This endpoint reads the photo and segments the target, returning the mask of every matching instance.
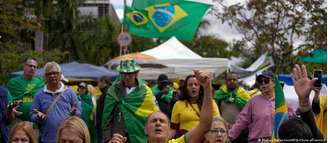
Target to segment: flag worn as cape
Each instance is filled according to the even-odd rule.
[[[128,32],[134,35],[139,36],[150,38],[157,38],[168,39],[173,36],[180,40],[190,41],[192,40],[197,29],[203,16],[207,10],[210,6],[210,4],[206,3],[187,1],[183,1],[175,3],[167,3],[144,6],[144,9],[139,9],[135,7],[125,7],[124,22],[128,29]]]
[[[234,100],[230,102],[234,102],[237,105],[240,110],[244,107],[251,98],[251,94],[247,92],[247,91],[240,87],[237,87],[234,91],[228,92],[228,89],[226,84],[225,84],[221,86],[220,89],[215,92],[214,100],[215,99],[216,101],[225,100],[223,101],[228,101],[231,96],[232,98],[233,96]]]
[[[277,77],[275,80],[275,111],[274,122],[274,126],[272,134],[272,142],[275,142],[276,139],[279,139],[278,131],[279,131],[280,126],[284,121],[288,120],[288,109],[285,100],[285,98],[282,87],[280,84],[280,82]]]
[[[153,112],[159,111],[158,107],[156,106],[155,99],[150,88],[145,85],[144,81],[138,79],[138,85],[132,92],[125,96],[121,98],[117,95],[121,81],[119,77],[108,90],[106,95],[104,108],[102,122],[102,127],[104,128],[114,107],[117,105],[119,109],[123,114],[124,121],[126,129],[128,133],[129,142],[134,143],[143,143],[147,142],[147,138],[144,132],[144,129],[146,121],[146,117]]]

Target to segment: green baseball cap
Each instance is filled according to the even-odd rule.
[[[137,64],[135,60],[136,59],[130,58],[126,58],[128,59],[123,59],[120,61],[120,65],[116,68],[117,71],[121,73],[131,73],[138,72],[140,70],[140,66],[138,65]]]

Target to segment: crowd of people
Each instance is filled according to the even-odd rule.
[[[48,62],[44,67],[44,77],[34,77],[38,64],[35,58],[27,58],[24,62],[23,75],[10,79],[5,87],[0,87],[0,141],[7,143],[119,143],[202,143],[255,142],[268,142],[272,140],[275,116],[275,86],[281,86],[276,84],[276,76],[273,72],[266,70],[256,76],[256,86],[258,90],[247,91],[238,84],[238,74],[231,71],[226,73],[225,83],[215,90],[212,84],[213,78],[209,72],[195,70],[183,80],[176,82],[171,81],[165,74],[159,75],[156,84],[150,87],[148,83],[137,76],[141,68],[134,59],[123,59],[117,69],[120,75],[114,80],[106,76],[98,78],[98,87],[102,94],[97,97],[91,94],[88,84],[84,82],[79,83],[76,91],[65,85],[61,68],[56,62]],[[279,135],[274,139],[281,142],[300,141],[326,141],[326,95],[319,95],[320,87],[314,86],[317,78],[309,79],[305,65],[295,65],[292,74],[295,90],[298,97],[299,107],[297,111],[289,107],[287,102],[289,120],[282,123],[279,129]],[[315,95],[311,106],[309,95],[313,90]]]

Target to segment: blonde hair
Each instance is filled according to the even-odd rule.
[[[31,122],[23,121],[18,123],[11,129],[10,134],[8,140],[9,143],[11,143],[13,140],[14,134],[16,134],[16,132],[20,130],[24,132],[26,132],[24,133],[28,136],[29,140],[29,143],[38,143],[37,133],[33,130],[33,124]]]
[[[45,74],[49,72],[52,67],[55,67],[57,70],[57,72],[61,73],[61,68],[59,64],[55,62],[51,61],[53,62],[49,62],[45,64],[44,68],[44,72]]]
[[[223,123],[226,129],[228,129],[228,124],[222,117],[218,116],[217,116],[213,118],[212,123],[213,124],[215,122],[219,122]]]
[[[56,143],[61,143],[60,139],[61,137],[61,133],[64,128],[70,128],[77,136],[83,140],[83,143],[91,143],[90,134],[88,128],[86,124],[83,120],[76,116],[70,116],[61,124],[58,130],[56,139]]]

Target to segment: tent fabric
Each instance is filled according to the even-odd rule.
[[[299,60],[302,62],[312,63],[325,64],[327,63],[327,52],[325,48],[317,48],[311,52],[310,55],[306,56],[303,56],[299,57]]]
[[[194,52],[184,45],[174,37],[173,37],[168,40],[160,45],[154,48],[141,52],[142,54],[146,54],[152,56],[161,60],[166,59],[201,59],[202,57]]]
[[[102,76],[109,76],[110,78],[114,78],[118,76],[118,72],[110,70],[107,69],[103,67],[97,66],[90,64],[74,62],[70,62],[72,63],[68,63],[60,64],[61,69],[62,67],[62,72],[65,77],[68,78],[72,78],[91,79],[95,79],[95,80]],[[36,72],[36,76],[43,76],[44,74],[44,70],[43,68],[39,68]],[[18,71],[20,72],[15,72],[11,74],[12,76],[21,75],[23,74],[23,71]]]
[[[174,78],[179,77],[177,78],[183,79],[190,74],[192,74],[194,69],[202,70],[206,71],[211,72],[213,77],[215,77],[227,70],[228,60],[224,58],[203,58],[201,59],[169,59],[161,60],[161,64],[162,63],[168,67],[169,68],[163,68],[159,69],[153,68],[141,68],[141,70],[139,73],[139,77],[146,80],[155,79],[161,74],[165,73],[170,78]]]
[[[290,107],[296,111],[297,110],[299,106],[298,97],[295,90],[293,85],[285,85],[283,88],[283,89],[285,96],[286,101],[289,107]],[[327,89],[326,85],[323,85],[320,91],[320,96],[326,95],[327,91]],[[314,93],[315,92],[311,91],[310,96],[309,95],[310,99],[311,105],[314,97]]]
[[[228,59],[222,58],[204,58],[194,52],[184,45],[178,40],[174,36],[167,41],[160,45],[154,48],[141,52],[141,53],[149,55],[161,60],[159,62],[168,67],[166,68],[157,69],[153,68],[142,68],[138,76],[145,80],[156,79],[161,74],[167,74],[169,78],[178,78],[183,79],[190,74],[192,74],[194,69],[204,70],[212,73],[214,77],[215,77],[227,70],[228,64]]]
[[[288,85],[293,85],[293,83],[292,78],[290,74],[279,74],[278,77],[278,79]],[[326,85],[327,87],[327,75],[322,75],[322,83]]]
[[[136,53],[130,53],[132,54],[127,54],[116,57],[107,62],[108,63],[104,64],[112,69],[113,69],[119,65],[121,60],[124,59],[130,58],[134,58],[136,61],[136,63],[142,67],[148,67],[163,68],[167,66],[162,65],[158,59],[152,56],[146,54]]]
[[[246,78],[253,75],[255,73],[262,69],[267,69],[274,66],[274,62],[272,56],[267,53],[266,53],[262,55],[254,62],[254,63],[247,68],[245,68],[245,69],[236,65],[229,65],[229,70],[234,72],[238,74],[238,78]]]

